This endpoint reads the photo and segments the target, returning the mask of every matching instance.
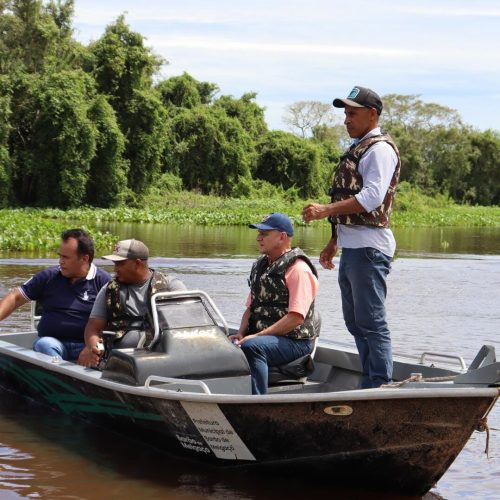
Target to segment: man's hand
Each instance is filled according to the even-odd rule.
[[[328,209],[328,205],[324,205],[316,203],[312,203],[304,207],[302,214],[303,219],[305,222],[309,222],[313,220],[323,219],[329,215]]]
[[[231,335],[228,337],[231,342],[236,345],[239,345],[244,337],[244,336],[242,333],[238,332],[237,334]]]
[[[327,245],[320,254],[320,258],[319,261],[322,267],[326,269],[330,270],[334,269],[333,259],[337,252],[337,240],[332,238]]]
[[[96,346],[91,348],[86,345],[80,353],[78,359],[78,364],[84,366],[88,368],[93,367],[97,367],[100,361],[101,356],[103,351],[99,351]]]
[[[240,339],[239,340],[239,345],[240,345],[253,338],[255,338],[259,336],[256,334],[250,334],[245,336]]]

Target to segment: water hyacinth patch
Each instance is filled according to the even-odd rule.
[[[75,227],[80,227],[88,231],[94,240],[96,248],[106,250],[114,241],[113,235],[100,232],[87,223],[83,225],[73,220],[69,223],[69,219],[44,216],[43,210],[33,209],[2,209],[0,213],[0,249],[10,251],[22,250],[37,251],[52,251],[57,249],[60,243],[61,234],[64,230]]]

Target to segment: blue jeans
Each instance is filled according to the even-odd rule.
[[[340,286],[344,319],[347,329],[354,337],[359,354],[362,367],[362,388],[374,388],[391,381],[392,377],[392,351],[390,334],[386,320],[385,301],[387,292],[386,278],[390,271],[390,264],[391,258],[376,249],[368,247],[355,249],[343,248],[340,261],[338,282]]]
[[[33,347],[34,351],[43,353],[53,357],[58,357],[70,361],[77,360],[80,353],[85,346],[85,342],[66,341],[62,341],[53,337],[46,337],[40,337],[34,342]]]
[[[311,340],[295,340],[285,336],[273,336],[269,335],[256,337],[244,342],[241,347],[250,365],[252,382],[252,394],[266,394],[268,386],[268,366],[278,366],[292,361],[312,352],[314,342]]]

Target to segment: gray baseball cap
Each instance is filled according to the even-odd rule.
[[[137,259],[144,260],[148,260],[149,256],[149,251],[147,246],[141,241],[133,239],[129,239],[120,241],[116,244],[113,250],[112,254],[108,255],[102,256],[103,259],[114,261],[121,261],[130,259],[133,260]]]

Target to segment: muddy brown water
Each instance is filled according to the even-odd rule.
[[[288,478],[217,471],[199,465],[173,460],[155,450],[129,439],[116,436],[112,431],[85,424],[41,407],[35,407],[10,394],[0,393],[0,498],[98,499],[102,498],[187,499],[361,498],[372,499],[396,497],[336,488],[329,480],[311,483],[307,477]],[[424,350],[461,355],[468,364],[483,344],[492,344],[500,354],[500,230],[477,231],[472,233],[428,230],[427,237],[404,230],[404,234],[397,234],[399,251],[389,278],[387,308],[395,352],[418,357]],[[137,237],[147,242],[151,249],[153,266],[176,274],[190,287],[208,291],[228,321],[238,322],[248,289],[246,280],[255,252],[254,233],[244,228],[202,228],[123,224],[112,229],[120,238]],[[490,434],[490,458],[484,455],[486,434],[476,432],[446,474],[425,498],[499,499],[500,487],[500,404],[489,416]],[[336,270],[330,272],[320,269],[320,289],[317,301],[323,317],[323,337],[353,346],[353,342],[343,324]],[[0,258],[0,296],[20,284],[36,271],[57,262],[52,256],[37,257],[27,254],[2,254]],[[323,230],[300,229],[295,240],[316,260],[327,233]],[[26,329],[29,325],[29,312],[26,306],[0,324],[0,332]]]

